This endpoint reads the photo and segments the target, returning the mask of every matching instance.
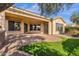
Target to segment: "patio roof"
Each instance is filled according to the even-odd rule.
[[[52,20],[61,19],[66,25],[66,22],[64,21],[62,17],[58,16],[56,17]]]
[[[30,17],[44,21],[45,21],[49,22],[50,20],[50,18],[47,18],[43,16],[33,13],[29,11],[17,8],[11,7],[7,9],[6,12],[7,13],[9,13],[18,15],[26,17]]]

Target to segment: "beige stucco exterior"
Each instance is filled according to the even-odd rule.
[[[1,27],[0,30],[5,30],[5,12],[1,12],[0,15],[0,23]]]
[[[53,24],[52,29],[53,30],[52,34],[59,34],[59,31],[56,31],[56,23],[62,24],[63,25],[63,29],[62,33],[65,33],[65,28],[66,24],[61,17],[57,17],[53,20],[52,21],[52,26]]]
[[[56,31],[56,23],[59,23],[63,25],[63,34],[65,32],[65,26],[66,26],[66,24],[61,17],[57,17],[55,19],[52,19],[52,21],[50,20],[50,18],[46,18],[44,16],[41,16],[30,12],[28,11],[20,10],[21,9],[13,8],[13,7],[10,8],[0,13],[0,21],[1,23],[0,24],[2,26],[2,28],[0,28],[0,30],[5,30],[7,34],[20,34],[20,33],[26,33],[27,34],[27,33],[39,33],[39,34],[45,34],[45,32],[46,32],[46,34],[52,35],[51,34],[61,34],[58,31]],[[15,21],[15,22],[20,22],[21,24],[20,24],[21,26],[20,27],[21,27],[21,30],[18,31],[8,31],[8,21]],[[40,31],[30,31],[30,24],[40,24],[41,27],[41,30]],[[24,23],[28,24],[28,31],[27,32],[24,32]],[[45,24],[47,24],[46,26]],[[47,28],[46,27],[47,27]],[[46,28],[46,29],[45,29]],[[47,32],[46,31],[47,31]]]

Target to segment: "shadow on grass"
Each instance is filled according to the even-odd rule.
[[[79,39],[73,39],[71,38],[67,40],[62,42],[63,47],[64,51],[68,52],[68,56],[72,54],[73,54],[75,48],[76,50],[79,46]],[[76,55],[75,53],[74,55]]]

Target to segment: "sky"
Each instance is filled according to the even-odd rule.
[[[73,5],[69,10],[65,10],[60,13],[54,17],[58,16],[62,17],[67,24],[71,24],[72,22],[71,23],[70,18],[73,12],[75,11],[79,11],[79,4],[77,3]],[[39,7],[38,8],[38,3],[17,3],[14,5],[18,8],[19,8],[23,9],[28,10],[35,13],[40,14]],[[52,16],[52,18],[53,18],[53,17]]]

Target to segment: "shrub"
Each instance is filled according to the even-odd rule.
[[[66,26],[65,31],[67,35],[72,35],[70,36],[74,35],[78,35],[79,33],[79,27],[67,27]]]
[[[19,49],[20,50],[27,52],[35,56],[37,55],[40,56],[59,56],[68,55],[66,54],[65,53],[61,47],[62,43],[59,43],[59,46],[57,43],[49,42],[42,42],[40,43],[33,43],[29,45],[24,46]]]
[[[79,56],[79,47],[75,48],[71,54],[73,56]]]
[[[64,41],[58,42],[37,42],[27,45],[24,46],[19,49],[19,50],[27,52],[35,56],[38,56],[36,55],[41,56],[71,56],[71,55],[75,56],[79,56],[79,39],[76,39],[70,38]]]
[[[79,31],[79,27],[66,27],[65,30],[67,32],[72,30],[76,30]]]
[[[75,39],[71,38],[67,40],[62,42],[62,44],[65,52],[66,51],[68,54],[68,56],[72,54],[77,55],[74,53],[78,52],[79,53],[79,51],[77,50],[73,50],[76,49],[78,46],[79,48],[79,39]],[[79,54],[78,54],[78,55],[79,55]]]

